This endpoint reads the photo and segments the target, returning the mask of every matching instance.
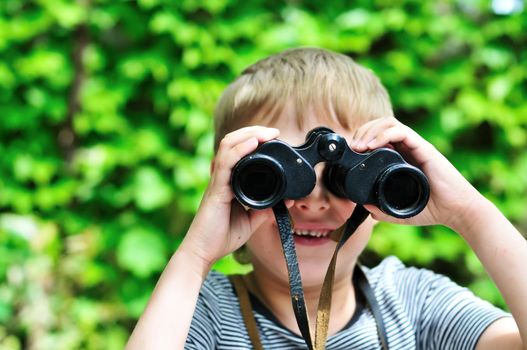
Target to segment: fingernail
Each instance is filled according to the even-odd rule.
[[[370,147],[374,146],[376,142],[376,138],[373,139],[369,142],[368,142],[367,146]]]

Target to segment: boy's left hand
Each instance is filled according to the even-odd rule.
[[[373,205],[365,205],[366,209],[371,212],[373,218],[378,220],[403,224],[422,225],[442,224],[455,229],[456,225],[461,221],[469,218],[464,217],[472,205],[482,198],[479,193],[436,148],[407,126],[401,123],[393,117],[372,120],[357,129],[350,144],[351,148],[357,152],[367,152],[382,147],[391,146],[402,155],[405,160],[423,171],[429,179],[430,187],[430,199],[427,206],[421,213],[414,217],[406,219],[398,219],[385,214]]]

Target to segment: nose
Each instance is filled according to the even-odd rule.
[[[329,209],[330,205],[330,200],[329,193],[323,183],[322,176],[324,164],[316,164],[315,169],[317,180],[315,186],[313,190],[308,196],[301,199],[295,200],[295,207],[302,212],[309,213],[320,213],[325,211]]]

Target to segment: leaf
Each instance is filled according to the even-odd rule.
[[[491,99],[497,101],[501,101],[508,95],[511,90],[513,86],[513,81],[509,77],[505,76],[499,76],[492,79],[489,83],[487,89],[488,94]]]
[[[120,266],[130,271],[139,277],[145,278],[156,272],[160,271],[166,265],[166,248],[163,240],[158,233],[148,229],[138,227],[131,229],[123,235],[117,249],[117,259]]]
[[[135,202],[139,208],[146,211],[150,211],[161,207],[169,203],[172,197],[172,189],[161,176],[157,169],[150,167],[142,167],[137,170],[134,181],[134,198]]]
[[[343,29],[361,29],[367,26],[372,19],[372,13],[365,9],[361,8],[357,8],[342,14],[335,19],[336,24],[340,26]]]

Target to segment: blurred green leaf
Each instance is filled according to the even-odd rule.
[[[134,198],[137,206],[143,210],[149,211],[166,205],[172,199],[172,189],[164,180],[156,169],[147,167],[143,167],[138,169],[135,175],[134,186],[135,187],[134,194]]]
[[[165,243],[156,232],[143,228],[134,228],[123,234],[117,249],[117,258],[120,265],[129,270],[139,277],[148,277],[153,273],[161,270],[164,266],[166,262],[166,248]]]

